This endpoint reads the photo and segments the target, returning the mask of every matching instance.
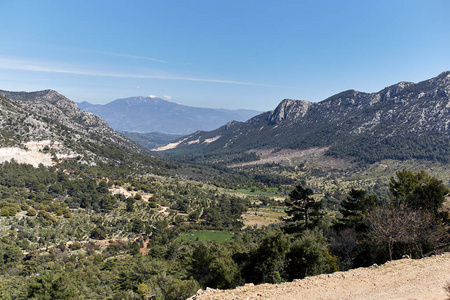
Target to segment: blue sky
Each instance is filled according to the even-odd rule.
[[[218,0],[104,1],[86,0],[72,1],[16,1],[0,1],[2,16],[0,31],[0,89],[32,91],[52,88],[77,102],[106,103],[119,98],[153,95],[186,105],[218,108],[272,110],[284,98],[320,101],[343,90],[352,89],[367,92],[374,92],[400,81],[418,82],[433,77],[450,68],[450,0],[406,1],[347,1],[343,0],[315,1]]]

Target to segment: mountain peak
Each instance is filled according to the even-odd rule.
[[[431,81],[441,82],[442,81],[444,83],[449,83],[450,81],[450,71],[446,71],[444,72],[443,72],[436,77],[431,79]]]
[[[303,117],[308,111],[308,110],[314,103],[307,101],[303,100],[283,99],[272,114],[268,116],[268,120],[270,124],[277,124],[286,119],[289,119],[293,121],[296,121]]]
[[[118,99],[108,104],[125,104],[129,106],[136,106],[148,104],[166,103],[170,102],[160,98],[154,97],[135,96],[135,97],[124,98],[122,99]]]
[[[441,78],[450,77],[450,71],[445,71],[443,72],[437,76],[437,78]]]

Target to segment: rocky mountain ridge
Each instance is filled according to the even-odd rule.
[[[104,119],[114,129],[120,131],[131,131],[144,133],[153,132],[157,132],[169,134],[188,134],[200,130],[212,130],[232,120],[244,121],[261,112],[250,110],[237,110],[217,109],[193,107],[182,105],[159,98],[151,97],[130,97],[132,98],[119,99],[103,105],[84,102],[77,104],[80,108],[86,111],[94,113]]]
[[[109,127],[106,122],[96,115],[80,110],[74,102],[53,90],[47,90],[35,92],[13,92],[0,90],[0,105],[2,117],[0,123],[0,146],[7,147],[18,147],[25,148],[29,142],[50,145],[56,157],[63,154],[73,157],[77,156],[82,157],[81,161],[93,163],[98,155],[93,153],[94,148],[109,147],[117,147],[128,151],[143,152],[144,150],[140,147]],[[89,146],[90,150],[85,148]]]
[[[450,72],[446,71],[434,78],[417,83],[402,82],[388,87],[376,93],[365,93],[352,90],[345,91],[317,103],[300,100],[284,99],[274,111],[265,112],[245,122],[234,122],[210,132],[198,132],[182,138],[175,142],[172,148],[174,153],[190,153],[194,151],[205,153],[219,153],[225,151],[250,151],[256,149],[306,149],[312,147],[330,147],[329,155],[346,156],[368,155],[355,152],[358,147],[369,151],[378,151],[377,146],[381,147],[379,152],[389,157],[388,149],[401,150],[403,157],[405,152],[414,152],[411,143],[425,147],[430,141],[423,140],[438,137],[431,142],[432,148],[436,148],[438,144],[445,144],[449,138],[450,110]],[[450,159],[450,153],[439,153],[439,157]],[[369,142],[374,150],[365,149]],[[379,159],[372,156],[370,160]]]
[[[81,131],[88,135],[92,134],[110,138],[112,140],[117,142],[125,140],[119,133],[111,129],[109,125],[102,119],[96,115],[79,109],[75,102],[52,90],[46,90],[34,92],[9,92],[0,90],[0,94],[9,99],[22,108],[32,112],[37,115],[51,119],[74,130]]]

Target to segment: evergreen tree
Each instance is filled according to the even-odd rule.
[[[312,228],[317,225],[317,224],[323,216],[322,207],[322,201],[317,201],[312,197],[313,191],[309,188],[303,188],[300,184],[289,194],[289,198],[285,200],[285,204],[287,207],[285,211],[289,217],[284,220],[289,223],[293,223],[299,225],[305,229]]]
[[[353,228],[357,231],[364,231],[365,227],[363,220],[363,216],[369,212],[375,206],[377,199],[376,195],[367,195],[364,190],[356,189],[352,189],[349,193],[346,199],[341,203],[341,207],[339,210],[343,217],[339,219],[340,225],[339,223],[338,227]]]
[[[413,209],[427,210],[437,217],[440,209],[445,201],[445,195],[449,194],[449,189],[439,180],[437,178],[430,175],[423,170],[417,173],[406,170],[401,170],[396,173],[397,178],[391,177],[389,185],[389,189],[393,196],[392,203],[397,206],[401,205],[405,205]]]

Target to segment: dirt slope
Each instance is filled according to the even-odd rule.
[[[194,300],[219,299],[287,299],[291,300],[298,299],[366,299],[447,299],[448,296],[444,288],[450,284],[450,252],[440,255],[418,260],[405,259],[389,262],[381,266],[374,266],[367,268],[361,268],[348,271],[316,276],[277,285],[265,284],[255,286],[251,284],[231,290],[212,290],[200,291],[190,299]]]

